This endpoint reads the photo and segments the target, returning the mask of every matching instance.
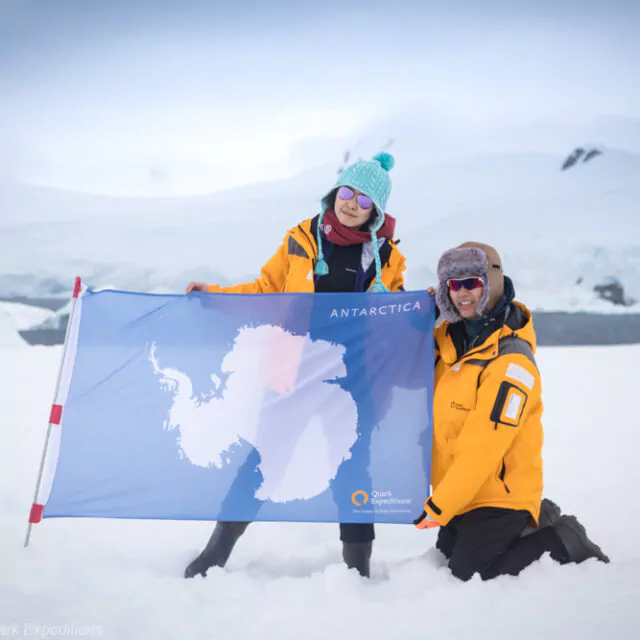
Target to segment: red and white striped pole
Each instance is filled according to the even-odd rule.
[[[78,298],[82,288],[81,278],[77,277],[74,285],[72,301],[65,337],[62,356],[57,378],[54,395],[54,399],[51,408],[49,422],[40,464],[33,500],[29,516],[28,525],[24,545],[26,548],[29,544],[32,525],[41,521],[44,508],[44,504],[38,502],[38,496],[42,480],[45,461],[52,429],[55,426],[59,427],[61,423],[64,405],[58,403],[61,383],[67,352],[69,335]]]

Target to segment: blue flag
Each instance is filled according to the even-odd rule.
[[[245,521],[366,522],[408,523],[420,514],[429,490],[432,423],[434,301],[428,292],[252,295],[196,293],[187,295],[161,295],[85,290],[78,300],[70,322],[57,405],[60,413],[47,444],[45,469],[36,502],[43,506],[43,517],[98,517]]]

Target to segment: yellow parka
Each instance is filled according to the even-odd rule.
[[[458,360],[455,346],[449,332],[450,323],[444,322],[435,329],[436,353],[433,411],[434,426],[432,458],[432,493],[425,504],[425,511],[441,525],[446,525],[453,517],[480,507],[497,507],[528,511],[537,524],[543,487],[542,458],[543,433],[541,419],[543,409],[540,377],[534,358],[536,340],[530,310],[515,301],[505,323],[477,347],[472,349]]]
[[[314,269],[317,258],[317,244],[311,230],[312,219],[308,219],[288,231],[279,249],[263,267],[259,278],[252,282],[226,287],[211,284],[208,288],[210,292],[249,293],[314,292]],[[405,265],[405,259],[391,240],[391,253],[388,260],[382,269],[382,281],[390,291],[403,290]]]

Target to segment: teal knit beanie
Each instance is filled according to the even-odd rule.
[[[391,190],[391,181],[388,172],[394,167],[395,161],[392,155],[384,151],[375,155],[371,161],[359,161],[347,167],[339,176],[331,191],[323,198],[317,233],[318,259],[315,270],[316,275],[322,276],[329,273],[329,268],[323,256],[321,230],[323,217],[326,210],[334,204],[330,201],[336,189],[342,186],[347,186],[361,192],[372,200],[375,210],[374,214],[375,218],[370,225],[372,237],[371,241],[376,267],[376,282],[369,291],[389,291],[382,282],[381,275],[381,264],[376,233],[384,223],[384,215],[387,203]]]

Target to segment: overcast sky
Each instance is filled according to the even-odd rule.
[[[18,179],[95,192],[146,194],[164,183],[171,192],[205,192],[291,173],[300,169],[290,155],[296,143],[306,138],[350,136],[373,121],[401,112],[408,105],[424,104],[426,112],[455,114],[462,121],[490,125],[498,122],[522,124],[548,118],[567,120],[605,115],[640,117],[640,3],[635,0],[440,1],[290,2],[275,0],[200,1],[90,0],[0,0],[0,171]]]

